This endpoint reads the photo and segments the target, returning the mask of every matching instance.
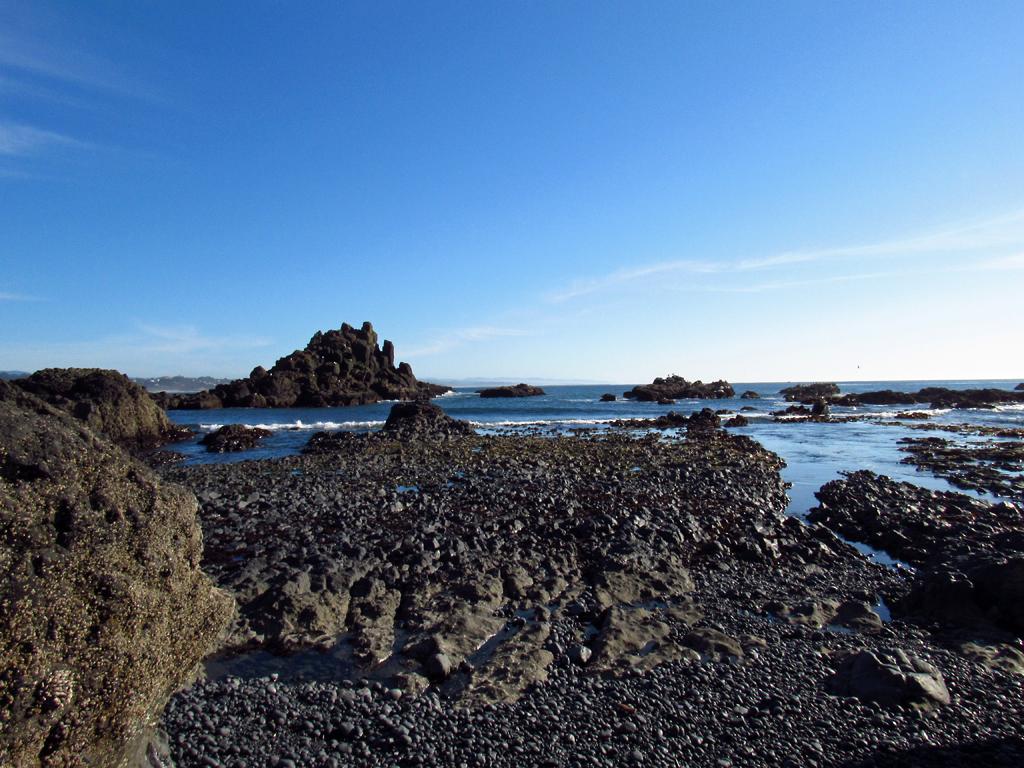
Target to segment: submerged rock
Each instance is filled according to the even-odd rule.
[[[123,766],[145,745],[148,724],[159,714],[168,695],[185,682],[216,639],[233,608],[230,598],[214,587],[199,568],[202,546],[194,495],[182,487],[160,482],[150,470],[78,421],[20,389],[0,381],[0,681],[0,764],[16,766]]]
[[[187,437],[191,433],[171,423],[166,415],[143,388],[123,374],[113,370],[72,368],[51,368],[38,371],[27,377],[13,382],[19,387],[84,422],[94,431],[125,447],[134,448],[147,448]]]
[[[540,396],[545,394],[545,391],[541,388],[523,383],[512,386],[504,386],[485,389],[478,391],[481,398],[511,398]]]
[[[200,444],[205,445],[208,452],[232,452],[250,450],[260,443],[262,439],[273,434],[270,430],[238,424],[232,424],[224,426],[209,433],[200,440]]]
[[[469,435],[474,433],[473,427],[468,422],[451,418],[441,407],[426,401],[412,401],[395,404],[392,408],[383,429],[385,433],[413,437],[447,437],[461,435]]]
[[[600,400],[602,402],[612,402],[616,401],[616,396],[611,393],[606,393],[601,395]]]

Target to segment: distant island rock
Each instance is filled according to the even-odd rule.
[[[1024,391],[1024,382],[1018,384],[1015,388],[1016,391]]]
[[[816,382],[818,383],[799,384],[781,389],[780,393],[789,401],[812,402],[819,399],[837,396],[841,393],[837,384],[830,382]]]
[[[485,398],[511,398],[541,396],[546,394],[542,388],[522,383],[511,386],[502,386],[479,390],[480,397]]]
[[[760,399],[760,395],[758,392],[751,390],[747,390],[740,395],[741,399]]]
[[[97,433],[124,447],[133,448],[149,448],[187,437],[190,433],[185,429],[171,423],[165,414],[143,388],[118,371],[101,369],[63,368],[42,369],[13,383],[18,387],[84,422]]]
[[[601,395],[600,400],[602,402],[612,402],[616,401],[616,396],[611,393],[606,393]]]
[[[727,381],[721,380],[705,384],[699,380],[691,382],[682,377],[674,375],[663,378],[656,378],[651,384],[637,386],[622,395],[626,398],[644,402],[673,401],[679,399],[718,399],[734,397],[735,393],[733,387]]]
[[[385,340],[382,347],[378,346],[378,335],[368,321],[358,330],[344,322],[339,330],[315,333],[306,347],[278,360],[269,371],[261,366],[256,367],[249,376],[192,395],[156,394],[155,399],[166,409],[206,409],[226,407],[316,407],[361,405],[387,400],[404,400],[428,398],[448,392],[449,388],[418,381],[408,363],[394,364],[395,351],[392,342]]]

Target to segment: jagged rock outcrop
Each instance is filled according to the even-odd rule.
[[[232,610],[231,598],[213,587],[199,567],[202,545],[194,494],[179,486],[160,482],[149,469],[75,419],[15,386],[0,381],[0,764],[28,768],[35,766],[122,766],[134,761],[146,744],[148,728],[171,692],[184,683],[217,638]]]
[[[733,388],[728,382],[721,380],[705,384],[699,380],[691,382],[677,375],[672,375],[665,378],[656,378],[650,385],[640,385],[622,394],[626,398],[644,402],[658,402],[664,400],[671,400],[695,398],[700,399],[716,399],[727,398],[735,396]]]
[[[818,383],[802,384],[795,385],[781,389],[780,392],[784,396],[787,401],[808,401],[812,402],[819,399],[833,397],[839,395],[840,391],[839,387],[834,383],[828,382],[816,382]]]
[[[175,395],[161,393],[155,397],[163,407],[170,409],[204,409],[226,407],[314,407],[359,405],[388,400],[416,399],[444,394],[449,388],[418,381],[408,363],[402,362],[396,368],[394,344],[386,340],[379,347],[377,334],[368,321],[358,330],[344,322],[339,330],[315,333],[306,347],[278,360],[269,371],[258,365],[248,377],[192,395]]]
[[[252,449],[264,438],[273,434],[270,430],[238,424],[230,424],[219,428],[204,436],[200,443],[206,446],[208,452],[234,452]]]
[[[540,396],[546,394],[542,388],[522,383],[512,386],[503,386],[485,389],[479,391],[480,397],[485,398],[504,398],[527,397]]]
[[[123,374],[113,370],[72,368],[52,368],[41,370],[14,382],[19,387],[84,422],[94,431],[125,447],[134,448],[148,448],[189,436],[188,431],[171,423],[165,414],[144,389]]]

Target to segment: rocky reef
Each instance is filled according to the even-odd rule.
[[[779,393],[784,396],[787,401],[813,402],[819,399],[839,396],[840,390],[837,384],[830,382],[816,382],[818,383],[800,384],[781,389]]]
[[[82,421],[94,431],[125,447],[132,448],[149,448],[187,437],[189,432],[171,423],[166,415],[141,386],[132,381],[125,375],[113,370],[70,368],[51,368],[38,371],[14,382],[17,386]]]
[[[883,390],[829,397],[830,404],[843,406],[876,405],[926,404],[933,408],[992,408],[999,404],[1024,402],[1024,391],[1008,390],[989,388],[957,390],[939,387],[927,387],[914,392]]]
[[[656,378],[651,384],[637,386],[623,394],[623,397],[643,402],[673,401],[679,399],[717,399],[733,397],[735,393],[731,385],[723,379],[705,384],[699,380],[691,382],[677,375],[672,375],[664,378]]]
[[[546,393],[542,388],[522,383],[514,385],[489,388],[480,390],[479,395],[483,398],[511,398],[541,396]]]
[[[1024,673],[1024,655],[1019,647],[1024,636],[1024,517],[1013,503],[992,503],[953,492],[935,492],[862,470],[827,484],[817,493],[821,505],[810,512],[809,519],[824,522],[850,538],[880,547],[918,568],[907,593],[897,601],[896,608],[905,615],[939,623],[945,639],[982,665]]]
[[[377,334],[370,322],[364,322],[359,330],[343,322],[340,329],[316,333],[304,349],[296,351],[278,360],[269,371],[258,365],[247,378],[220,385],[211,390],[188,395],[158,394],[155,399],[166,409],[203,409],[227,407],[314,407],[359,405],[388,400],[427,398],[445,393],[449,388],[418,381],[408,363],[399,363],[396,369],[394,344],[386,340],[379,347]]]
[[[145,760],[149,727],[158,717],[169,694],[189,680],[193,669],[214,643],[232,611],[232,599],[214,587],[199,568],[202,546],[194,495],[182,487],[160,481],[151,471],[86,425],[18,387],[0,381],[0,764],[27,768],[31,766],[126,766]],[[125,427],[123,421],[106,416],[97,423]],[[139,431],[123,429],[115,434],[135,437]],[[85,381],[110,382],[106,374]],[[57,377],[43,371],[43,382]]]

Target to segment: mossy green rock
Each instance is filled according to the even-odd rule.
[[[160,482],[149,469],[75,419],[13,385],[0,381],[0,766],[124,766],[133,761],[169,694],[188,680],[199,661],[214,644],[234,608],[231,599],[215,588],[199,568],[202,546],[194,494],[179,486]]]
[[[163,410],[143,388],[118,371],[99,369],[65,368],[52,368],[41,370],[14,382],[21,388],[84,422],[96,432],[125,447],[134,448],[152,447],[186,436],[188,432],[170,422]]]

